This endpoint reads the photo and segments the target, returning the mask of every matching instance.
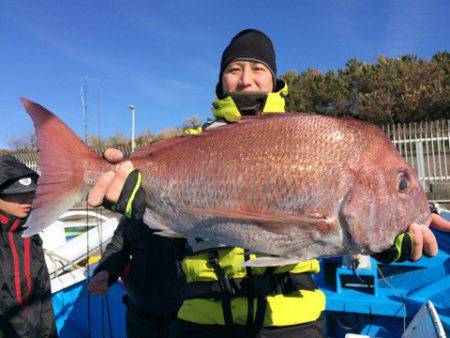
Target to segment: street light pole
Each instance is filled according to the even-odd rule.
[[[136,108],[134,104],[130,104],[129,107],[130,110],[131,108],[132,116],[132,132],[131,136],[132,146],[132,152],[134,152],[135,148],[135,110]]]

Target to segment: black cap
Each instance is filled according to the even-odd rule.
[[[34,192],[37,188],[38,173],[30,169],[11,155],[0,155],[0,195],[4,195],[25,193]]]
[[[245,29],[233,37],[229,45],[225,49],[222,55],[220,68],[219,81],[216,88],[216,93],[218,97],[223,97],[222,86],[222,76],[224,71],[228,64],[235,61],[242,60],[247,60],[260,62],[267,66],[270,71],[271,71],[275,89],[276,79],[276,59],[273,45],[269,37],[261,31],[254,29]]]

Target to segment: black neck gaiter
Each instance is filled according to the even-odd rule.
[[[241,93],[230,93],[229,95],[233,100],[241,115],[244,116],[259,115],[263,112],[265,104],[267,99],[268,93],[258,92],[254,92],[250,93],[250,92],[245,93],[239,92]]]

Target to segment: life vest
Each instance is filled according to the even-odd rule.
[[[241,248],[220,247],[208,249],[185,257],[182,263],[182,267],[187,283],[183,298],[183,303],[178,313],[178,318],[183,320],[200,324],[239,325],[248,325],[254,328],[272,326],[287,326],[310,322],[317,320],[325,308],[325,294],[318,289],[312,279],[311,274],[316,274],[320,270],[318,261],[314,259],[295,264],[273,268],[257,267],[250,268],[241,266],[242,262],[259,257],[254,254],[250,254]],[[239,109],[231,96],[215,99],[213,106],[214,115],[220,122],[209,123],[206,127],[212,127],[216,124],[235,121],[241,117]],[[277,91],[267,95],[262,113],[284,113],[285,102],[284,98],[288,92],[287,85],[281,81],[277,81]],[[200,128],[196,130],[192,129],[187,133],[193,134],[200,132]]]

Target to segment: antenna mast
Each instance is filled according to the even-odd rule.
[[[101,80],[98,80],[97,83],[97,98],[97,109],[98,135],[98,136],[101,141],[101,109],[100,102],[101,88],[101,84],[102,86]]]
[[[87,124],[87,99],[86,101],[87,96],[87,92],[86,77],[84,77],[81,87],[81,101],[83,113],[84,125],[84,135],[86,145],[88,143]]]
[[[83,114],[84,126],[85,142],[88,146],[87,121],[87,94],[86,75],[82,81],[81,88],[81,101]],[[86,217],[86,224],[85,228],[86,236],[86,270],[87,276],[86,281],[88,285],[90,278],[90,266],[89,261],[90,257],[89,236],[89,218],[88,211],[89,207],[86,201],[85,203]],[[87,305],[88,337],[91,338],[91,307],[90,294],[88,291],[87,296]]]

